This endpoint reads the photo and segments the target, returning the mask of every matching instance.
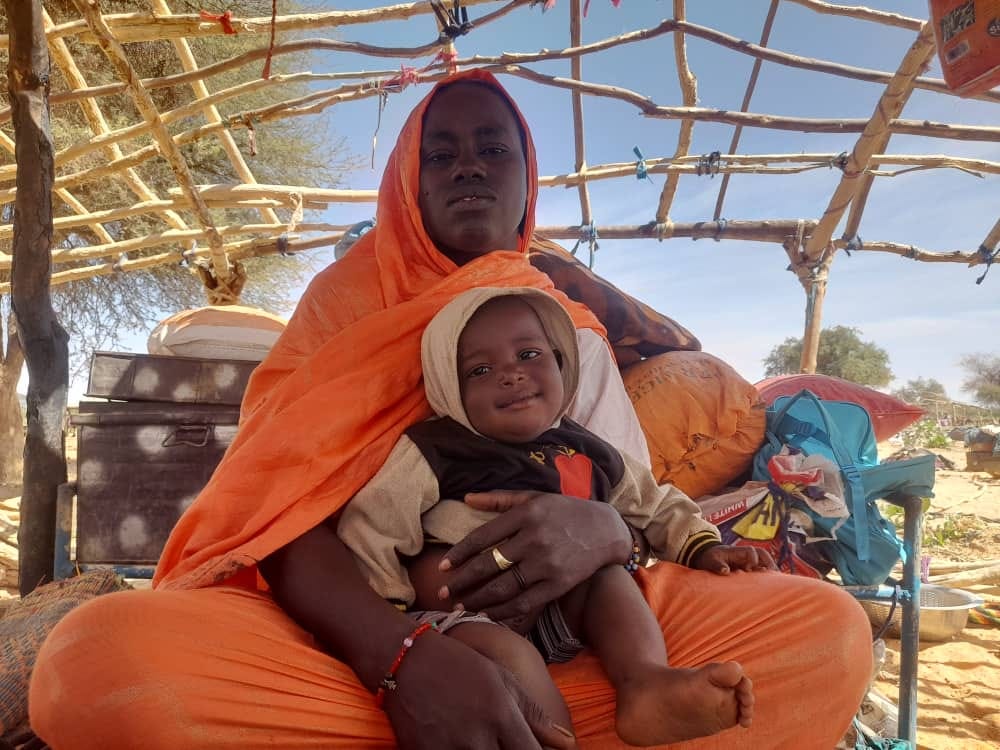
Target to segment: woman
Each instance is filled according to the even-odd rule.
[[[425,748],[615,748],[613,693],[592,655],[551,670],[569,705],[578,735],[575,739],[531,704],[508,674],[457,641],[428,632],[405,653],[381,712],[372,699],[412,630],[412,621],[369,589],[335,532],[337,512],[378,469],[404,428],[430,415],[420,382],[419,335],[433,315],[459,293],[475,286],[533,286],[554,293],[571,310],[582,346],[592,354],[584,370],[590,384],[572,416],[634,456],[644,449],[606,347],[589,345],[603,329],[585,308],[566,302],[526,260],[538,187],[533,145],[516,106],[490,75],[472,70],[444,81],[415,109],[404,127],[381,184],[377,227],[312,282],[288,328],[250,383],[240,433],[207,487],[178,523],[161,558],[153,591],[109,595],[76,609],[54,630],[39,656],[30,693],[31,725],[56,750],[90,748]],[[733,659],[743,664],[757,692],[754,726],[683,744],[683,748],[831,748],[845,729],[865,689],[870,669],[869,626],[857,604],[833,586],[775,574],[715,576],[666,564],[637,575],[677,666]],[[565,498],[494,493],[481,503],[504,513],[451,548],[452,591],[470,609],[481,609],[508,622],[567,591],[605,565],[629,561],[633,534],[608,505]],[[504,554],[517,563],[524,586],[487,552],[505,538]]]

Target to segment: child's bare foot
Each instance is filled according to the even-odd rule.
[[[616,729],[620,738],[629,744],[641,746],[667,744],[717,733],[738,724],[748,728],[752,721],[754,702],[752,683],[737,662],[712,663],[696,669],[683,669],[668,667],[639,668],[626,684],[619,687],[617,698]]]

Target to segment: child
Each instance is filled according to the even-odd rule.
[[[638,561],[638,545],[627,566],[611,565],[528,619],[528,641],[482,614],[440,610],[454,606],[437,595],[447,577],[436,566],[446,548],[495,515],[472,508],[461,501],[469,493],[505,489],[530,489],[611,503],[628,523],[643,530],[656,557],[725,574],[745,558],[720,542],[716,528],[701,518],[696,504],[671,486],[658,487],[649,470],[563,415],[573,400],[578,377],[576,333],[570,318],[556,300],[538,289],[480,288],[461,294],[432,320],[422,338],[422,360],[427,398],[439,417],[407,429],[378,474],[347,504],[337,532],[352,550],[372,586],[386,598],[419,609],[412,614],[422,622],[430,622],[511,671],[528,694],[557,722],[570,727],[568,711],[543,662],[569,661],[586,644],[594,648],[616,691],[616,731],[623,741],[635,745],[664,744],[716,733],[736,724],[749,727],[753,712],[752,684],[736,662],[714,663],[695,669],[669,668],[661,629],[629,574]],[[516,566],[497,547],[492,551],[499,572],[512,568],[522,586],[527,585]]]

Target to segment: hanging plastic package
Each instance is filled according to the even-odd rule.
[[[968,97],[984,92],[1000,83],[1000,0],[930,0],[929,4],[939,57],[944,77],[949,88],[962,96]]]

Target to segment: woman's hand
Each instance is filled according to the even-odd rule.
[[[454,639],[429,632],[416,642],[399,669],[397,690],[387,694],[384,707],[395,733],[399,750],[436,750],[441,747],[458,750],[477,750],[484,748],[507,750],[576,750],[577,744],[570,730],[557,726],[523,691],[511,673]]]
[[[451,583],[439,593],[442,599],[450,597],[468,611],[484,611],[493,618],[517,629],[518,623],[547,603],[559,598],[604,566],[627,561],[632,545],[631,532],[613,507],[605,503],[584,501],[556,494],[530,491],[496,491],[487,493],[471,493],[464,498],[468,505],[481,509],[501,512],[499,516],[473,531],[451,549],[441,563],[441,570],[454,570]],[[499,564],[505,560],[515,563],[513,567],[501,569]],[[501,555],[499,560],[492,554],[495,547]]]

